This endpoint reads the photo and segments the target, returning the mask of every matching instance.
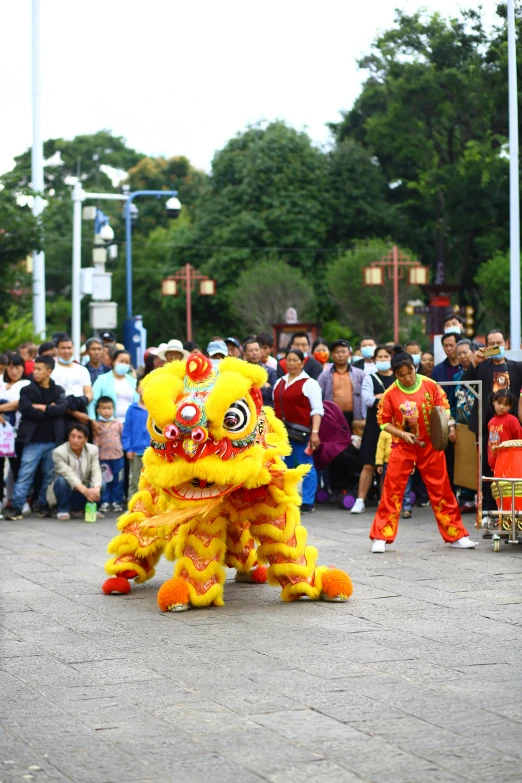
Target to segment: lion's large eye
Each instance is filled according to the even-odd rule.
[[[250,418],[250,410],[247,401],[243,399],[233,403],[228,409],[225,414],[222,427],[232,433],[236,433],[241,431],[248,425]]]
[[[157,426],[154,420],[152,422],[152,427],[155,432],[156,433],[161,436],[163,436],[163,430]]]

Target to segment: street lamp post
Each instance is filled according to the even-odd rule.
[[[44,190],[44,169],[43,146],[41,131],[41,75],[40,62],[40,0],[32,0],[32,52],[33,132],[31,158],[32,176],[32,186],[35,193],[32,211],[34,216],[38,219],[44,208],[42,195]],[[33,277],[32,282],[33,304],[33,320],[35,332],[45,339],[46,323],[45,278],[45,256],[43,251],[35,252],[33,254]]]
[[[511,346],[513,353],[512,358],[517,360],[521,359],[521,313],[520,260],[519,166],[518,106],[516,44],[516,36],[514,0],[508,0],[507,19],[508,45],[509,120],[509,154],[510,176],[510,326]]]
[[[210,296],[216,294],[216,281],[202,274],[188,263],[174,274],[169,276],[162,281],[162,294],[166,296],[178,296],[178,282],[181,282],[181,287],[186,293],[186,336],[187,341],[192,340],[192,291],[195,287],[196,281],[199,281],[199,294],[205,296]]]
[[[81,324],[81,236],[82,204],[86,199],[103,200],[117,200],[125,202],[124,213],[126,224],[126,284],[127,318],[124,327],[125,345],[133,357],[136,350],[132,337],[132,266],[132,217],[138,211],[133,201],[137,196],[150,195],[160,198],[164,196],[169,197],[166,203],[167,214],[172,218],[178,217],[182,205],[177,198],[177,191],[159,190],[127,192],[120,194],[92,193],[84,191],[80,181],[76,181],[72,191],[73,211],[73,238],[72,271],[72,336],[76,359],[79,359]]]
[[[388,278],[393,281],[394,332],[394,342],[399,343],[399,280],[404,277],[403,269],[408,267],[408,285],[422,285],[427,284],[429,271],[427,267],[422,266],[418,261],[413,261],[406,255],[402,253],[397,246],[393,246],[392,250],[379,261],[372,262],[371,266],[363,268],[363,281],[365,286],[384,285],[384,269],[388,269]]]

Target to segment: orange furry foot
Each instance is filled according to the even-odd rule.
[[[252,582],[259,584],[266,583],[268,580],[267,572],[268,574],[268,566],[259,565],[250,572],[252,577]]]
[[[350,577],[342,570],[334,568],[329,568],[322,576],[322,590],[320,596],[321,600],[339,602],[347,601],[353,592],[353,586]]]
[[[103,583],[102,588],[102,592],[107,595],[114,593],[123,594],[128,594],[131,590],[131,586],[128,580],[120,575],[113,577],[109,578]]]
[[[174,611],[178,612],[188,610],[190,606],[189,601],[189,593],[187,584],[181,577],[175,577],[166,581],[159,590],[157,598],[158,605],[161,611]]]
[[[266,583],[268,580],[267,574],[268,570],[268,566],[258,566],[250,571],[244,572],[237,571],[235,575],[235,582],[241,583],[260,584]]]

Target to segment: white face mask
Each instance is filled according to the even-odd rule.
[[[447,334],[461,334],[461,330],[460,327],[453,326],[449,326],[444,329],[444,333]]]

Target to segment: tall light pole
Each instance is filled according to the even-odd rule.
[[[514,0],[508,0],[507,30],[508,36],[509,111],[509,148],[510,170],[510,328],[511,346],[513,351],[520,351],[521,344],[520,259],[520,216],[519,193],[519,152],[518,119],[517,69],[516,54],[516,32],[515,23]]]
[[[43,145],[41,133],[41,92],[40,69],[40,0],[32,0],[32,75],[33,109],[32,168],[32,183],[33,189],[36,193],[32,210],[34,216],[38,218],[44,207],[42,195],[44,190],[44,172]],[[32,282],[33,304],[33,317],[34,331],[45,339],[46,323],[45,278],[45,257],[43,251],[33,253],[33,278]]]

